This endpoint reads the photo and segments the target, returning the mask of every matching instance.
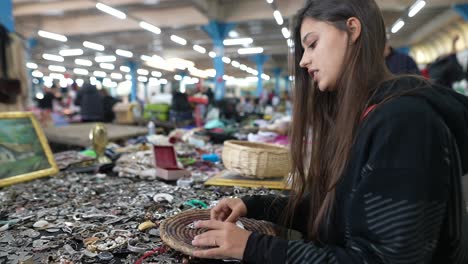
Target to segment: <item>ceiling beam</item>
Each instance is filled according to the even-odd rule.
[[[44,19],[41,25],[37,25],[40,29],[70,36],[79,35],[90,35],[102,33],[116,32],[138,30],[142,30],[139,26],[137,21],[131,20],[120,20],[108,15],[91,15],[89,16],[82,16],[78,19],[75,17],[58,17]],[[192,7],[181,7],[177,8],[173,8],[150,10],[143,10],[132,12],[132,16],[138,18],[161,28],[177,28],[184,27],[188,25],[204,25],[208,23],[208,19],[196,9]],[[30,36],[35,34],[35,29],[28,32],[19,32],[26,36]]]
[[[22,17],[45,14],[46,15],[50,13],[61,13],[79,11],[87,10],[91,9],[95,9],[96,1],[92,0],[72,0],[65,1],[61,1],[45,2],[35,2],[24,4],[19,4],[14,6],[14,10],[13,12],[15,17]],[[133,5],[143,4],[146,2],[143,0],[104,0],[100,1],[110,6],[117,8],[124,6]],[[161,2],[157,5],[147,5],[150,7],[157,7],[162,3],[170,3],[171,0],[158,0]]]
[[[209,20],[213,20],[222,21],[224,16],[224,12],[225,12],[224,8],[219,4],[218,0],[191,0],[192,5],[201,13],[205,15]]]

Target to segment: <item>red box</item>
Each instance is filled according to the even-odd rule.
[[[189,177],[192,175],[189,171],[182,169],[177,166],[177,161],[175,151],[173,146],[163,146],[159,145],[153,147],[153,152],[156,163],[156,176],[162,179],[172,181],[176,180],[183,177]]]

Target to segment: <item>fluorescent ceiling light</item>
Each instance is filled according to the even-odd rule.
[[[405,22],[401,19],[398,20],[398,22],[397,20],[393,26],[392,25],[391,32],[395,34],[396,33],[405,25]]]
[[[229,64],[231,63],[231,59],[227,57],[223,57],[222,60],[224,63]]]
[[[244,79],[248,82],[258,82],[258,77],[251,76],[253,77],[247,77]]]
[[[262,79],[266,80],[270,80],[270,76],[264,73],[261,75]]]
[[[139,24],[140,27],[146,30],[156,34],[161,34],[161,29],[153,25],[143,21],[142,20]]]
[[[274,0],[266,0],[267,3],[272,4]]]
[[[170,38],[172,41],[181,45],[185,45],[187,44],[187,40],[184,39],[176,35],[171,35]]]
[[[123,75],[119,73],[111,73],[111,77],[112,79],[116,79],[120,80],[123,79]]]
[[[142,55],[140,56],[141,60],[146,61],[151,61],[152,59],[153,58],[147,55]]]
[[[124,72],[129,73],[131,69],[129,67],[125,66],[121,66],[120,69],[120,71]]]
[[[253,74],[254,75],[258,75],[259,72],[256,70],[252,68],[248,67],[246,71],[249,73]]]
[[[273,13],[273,15],[278,25],[282,25],[284,21],[283,20],[282,16],[279,10],[275,10]]]
[[[46,38],[62,42],[66,42],[68,40],[66,36],[59,34],[54,33],[41,30],[39,30],[38,33],[38,35],[44,38]]]
[[[146,55],[142,55],[140,56],[141,60],[148,62],[159,62],[163,63],[165,60],[161,57],[157,55],[154,55],[150,57],[151,56]]]
[[[181,75],[175,75],[174,78],[175,80],[180,81],[183,79]]]
[[[62,80],[61,78],[59,82],[60,86],[60,87],[65,88],[68,86],[68,80],[64,78],[62,78]]]
[[[126,80],[132,80],[132,76],[130,74],[126,74],[125,77]]]
[[[166,60],[167,65],[171,66],[170,67],[182,70],[184,70],[195,66],[195,63],[191,61],[182,59],[180,58],[170,58]]]
[[[30,69],[37,69],[38,67],[39,66],[35,63],[30,62],[26,63],[26,67]]]
[[[209,57],[214,58],[215,58],[217,54],[213,51],[210,51],[209,53]]]
[[[95,57],[95,61],[99,63],[106,62],[114,62],[116,61],[116,57],[112,55],[108,56],[99,56]]]
[[[83,59],[75,59],[75,64],[83,66],[85,66],[89,67],[93,65],[92,61]]]
[[[130,51],[123,50],[121,49],[117,49],[116,52],[117,55],[124,57],[131,58],[133,57],[133,53]]]
[[[76,79],[75,83],[76,81],[76,83],[79,87],[83,86],[84,82],[84,80],[82,79]]]
[[[149,73],[149,71],[145,69],[138,69],[137,72],[139,75],[148,75]]]
[[[101,3],[97,3],[96,6],[97,9],[101,10],[101,11],[116,17],[123,20],[124,19],[126,18],[126,14],[116,9]]]
[[[87,48],[92,49],[99,51],[104,51],[105,49],[105,47],[103,45],[87,41],[84,41],[83,44],[83,46]]]
[[[288,47],[293,48],[294,46],[294,41],[292,39],[288,39],[287,42]]]
[[[194,45],[193,47],[193,51],[194,50],[200,53],[204,54],[206,53],[206,49],[203,47],[198,45]]]
[[[408,15],[410,17],[414,17],[426,4],[427,3],[423,0],[419,0],[411,6]]]
[[[212,77],[212,78],[216,76],[216,72],[217,73],[215,69],[207,69],[206,71],[205,69],[205,74],[210,77]]]
[[[80,68],[76,68],[72,71],[76,74],[79,75],[88,75],[89,73],[89,71],[85,69]]]
[[[263,53],[264,49],[261,47],[256,47],[252,48],[244,48],[238,49],[238,53],[241,55],[252,54],[256,54]]]
[[[282,33],[285,39],[289,39],[290,37],[290,33],[288,29],[289,28],[283,27],[282,29]]]
[[[66,56],[78,56],[83,55],[83,50],[81,49],[70,49],[66,50],[61,50],[59,53],[60,55],[65,57]]]
[[[158,78],[162,77],[162,73],[157,71],[153,71],[152,70],[151,75]]]
[[[238,68],[240,67],[240,63],[236,61],[232,61],[231,64],[233,67]]]
[[[36,70],[32,72],[32,76],[37,78],[41,78],[44,77],[44,74],[41,72],[37,70]]]
[[[165,79],[161,79],[159,80],[160,84],[163,84],[164,85],[168,83],[169,82]]]
[[[101,68],[109,70],[114,70],[115,68],[116,67],[112,64],[108,63],[100,63],[99,67],[100,65],[100,69]]]
[[[148,80],[148,78],[144,76],[138,76],[138,81],[141,82],[147,82]]]
[[[238,38],[239,36],[239,35],[236,31],[232,30],[228,33],[228,34],[230,38]]]
[[[253,39],[251,38],[239,38],[235,39],[225,39],[223,42],[223,43],[225,46],[240,45],[248,45],[253,43]]]
[[[245,71],[249,68],[244,64],[241,64],[239,68],[244,71]]]
[[[64,75],[63,74],[55,73],[51,73],[50,72],[49,77],[53,79],[57,79],[59,80],[64,79]]]
[[[62,73],[66,71],[66,68],[62,66],[55,65],[51,65],[47,68],[51,71],[58,72],[62,72]]]
[[[107,74],[105,72],[101,71],[94,71],[93,74],[95,77],[103,78],[107,76]]]
[[[42,54],[43,59],[53,61],[59,62],[63,62],[64,60],[64,58],[60,56],[51,54],[44,53],[43,56]]]
[[[157,78],[151,77],[150,77],[148,81],[150,85],[155,85],[159,84],[159,80]]]

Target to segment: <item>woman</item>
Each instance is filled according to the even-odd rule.
[[[215,248],[195,251],[194,256],[206,258],[235,258],[254,263],[468,263],[468,220],[461,189],[460,177],[468,171],[468,103],[466,98],[444,88],[433,86],[416,77],[392,77],[386,68],[383,55],[385,43],[385,26],[380,12],[374,0],[310,0],[298,14],[294,35],[295,49],[295,86],[291,150],[292,156],[292,197],[257,196],[223,200],[211,210],[211,220],[196,223],[196,227],[212,229],[194,238],[192,244],[196,246],[210,246]],[[241,216],[267,220],[301,231],[305,240],[293,241],[246,231],[232,224]],[[311,155],[307,159],[308,143],[309,139],[313,141]]]

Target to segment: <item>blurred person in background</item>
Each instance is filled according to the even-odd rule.
[[[111,123],[113,122],[115,118],[115,114],[113,110],[114,105],[120,101],[109,94],[108,90],[103,88],[99,91],[102,98],[103,115],[103,119],[102,121],[107,123]]]
[[[103,99],[101,95],[97,90],[96,86],[92,85],[89,83],[85,83],[82,88],[78,91],[77,96],[74,103],[79,106],[80,106],[81,110],[81,118],[82,122],[99,122],[103,121],[104,117],[103,104]]]
[[[454,83],[463,79],[465,75],[463,68],[459,62],[456,55],[456,45],[460,37],[457,34],[452,40],[452,51],[447,55],[441,56],[428,66],[428,70],[430,78],[434,80],[436,83],[445,87],[452,88]]]
[[[45,127],[49,126],[54,123],[53,122],[52,117],[52,113],[54,109],[54,100],[56,100],[54,89],[55,86],[50,87],[52,88],[44,87],[43,97],[41,98],[36,98],[38,106],[40,110],[40,117],[39,117],[41,124]]]
[[[385,61],[387,66],[391,73],[396,75],[401,74],[416,74],[420,75],[421,73],[415,61],[411,57],[392,48],[387,40],[384,51]]]

